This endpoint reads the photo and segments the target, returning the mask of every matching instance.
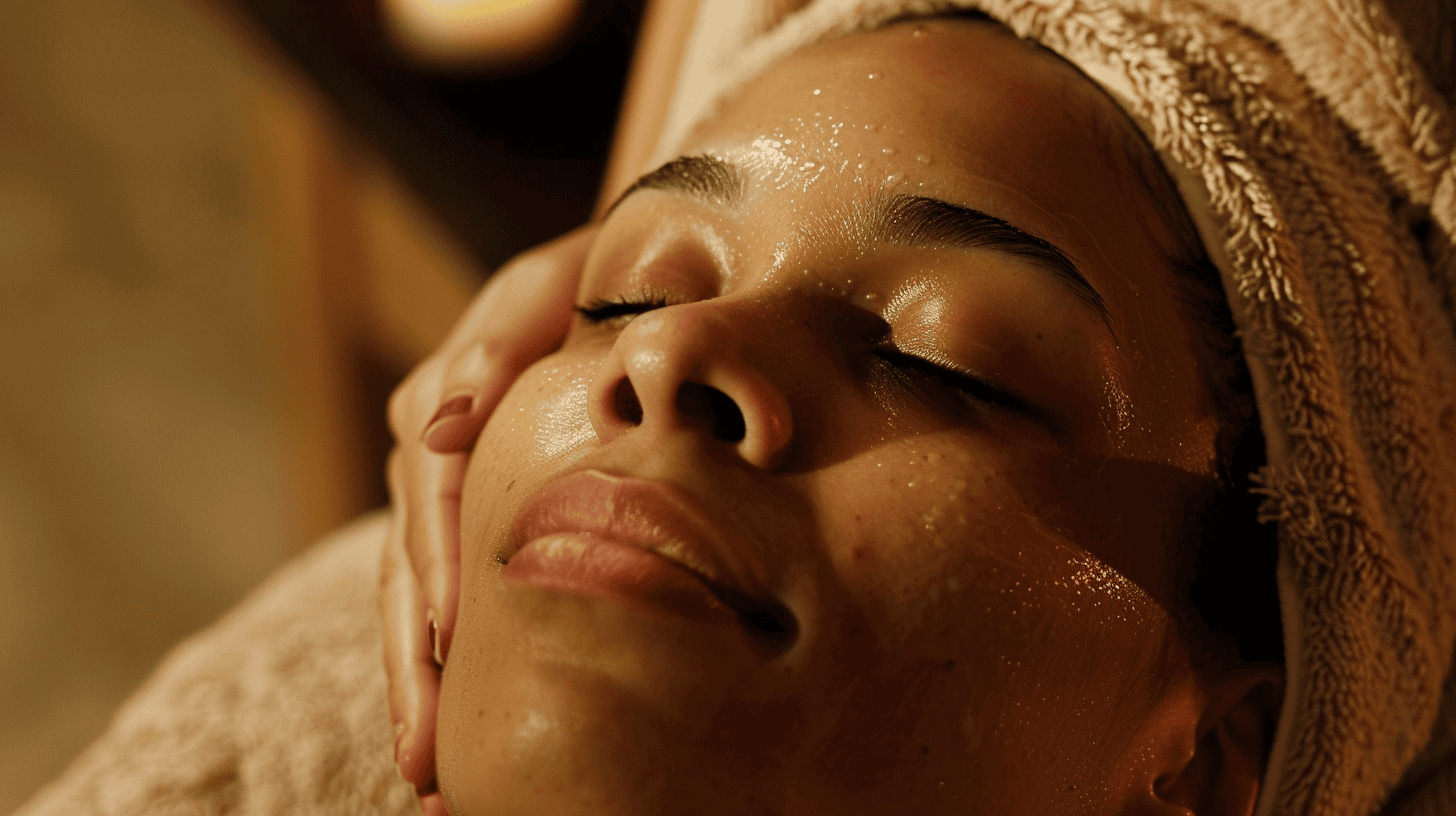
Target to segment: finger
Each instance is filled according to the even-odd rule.
[[[467,452],[504,393],[525,368],[558,346],[568,329],[582,264],[596,228],[587,226],[512,260],[502,268],[456,327],[440,356],[447,364],[440,385],[441,401],[422,437],[430,449],[440,453]]]
[[[435,653],[441,663],[446,659],[453,633],[459,586],[459,532],[461,493],[467,461],[466,455],[421,455],[413,460],[413,467],[409,467],[410,457],[402,453],[392,457],[398,460],[391,481],[391,493],[402,498],[409,517],[405,530],[406,547],[427,611],[436,628]]]
[[[408,550],[436,628],[436,656],[443,662],[452,643],[459,588],[459,507],[466,460],[461,454],[468,453],[494,406],[524,368],[559,344],[569,325],[580,269],[594,230],[584,229],[508,263],[478,303],[486,304],[462,320],[453,333],[455,341],[472,326],[491,327],[488,336],[450,358],[447,350],[439,358],[449,360],[447,370],[439,375],[439,360],[421,375],[418,386],[434,386],[438,375],[440,392],[447,395],[422,437],[428,447],[449,457],[420,456],[416,445],[401,440],[401,467],[409,471],[397,478],[392,492],[412,509],[406,533]],[[407,410],[419,413],[418,403]]]
[[[407,375],[391,394],[387,406],[387,419],[392,434],[397,444],[410,444],[416,441],[427,420],[438,409],[447,359],[442,348],[423,361]]]
[[[426,456],[410,426],[422,428],[426,440],[445,441],[434,447],[445,453],[466,453],[496,403],[523,368],[560,342],[571,319],[571,303],[594,227],[584,227],[510,262],[457,324],[443,350],[409,376],[390,399],[390,420],[399,446],[390,465],[390,495],[405,511],[405,544],[428,604],[445,632],[453,631],[454,597],[459,550],[460,483],[464,477],[464,458]],[[463,338],[488,325],[493,333],[461,350]],[[434,429],[414,424],[428,409],[435,418]],[[442,405],[429,405],[442,395],[451,395]],[[441,423],[452,423],[443,431],[437,430]]]
[[[381,602],[385,631],[385,659],[390,681],[390,709],[397,725],[397,758],[402,774],[424,792],[432,790],[436,702],[439,694],[439,670],[452,638],[458,595],[460,495],[468,449],[488,416],[520,370],[555,347],[566,333],[581,266],[594,229],[586,227],[511,262],[458,322],[442,349],[417,368],[391,396],[388,421],[399,445],[389,461],[388,479],[395,510],[385,557]],[[422,440],[432,438],[425,426],[453,418],[454,429],[440,432],[448,456],[429,455]],[[429,619],[435,622],[432,649]]]
[[[419,800],[421,809],[423,816],[450,816],[450,815],[444,804],[441,794],[437,790],[426,794],[420,795]]]
[[[391,717],[394,724],[396,762],[402,776],[418,789],[431,788],[434,783],[434,737],[439,685],[439,671],[433,659],[425,631],[423,605],[403,546],[401,524],[392,524],[385,548],[381,574],[381,606],[384,661],[388,680]]]
[[[460,497],[468,457],[461,455],[409,454],[402,446],[392,453],[387,470],[389,488],[397,513],[403,517],[403,550],[408,558],[424,608],[426,634],[433,628],[433,654],[442,665],[447,656],[455,620],[458,594]]]
[[[544,296],[551,303],[564,301],[569,305],[584,259],[598,228],[596,224],[588,224],[514,257],[500,268],[482,292],[470,305],[451,331],[442,347],[448,353],[456,352],[488,334],[493,325],[521,322],[507,319],[517,315],[540,314],[541,308],[532,308],[531,304]],[[564,293],[552,288],[563,284],[569,287]],[[541,281],[539,285],[532,286],[532,281]]]

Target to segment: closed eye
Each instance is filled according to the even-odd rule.
[[[873,354],[885,362],[902,371],[919,374],[941,386],[952,390],[981,404],[1006,409],[1034,418],[1042,414],[1023,399],[976,376],[902,351],[893,347],[885,346],[872,349]],[[666,296],[655,293],[645,293],[638,295],[620,295],[614,298],[595,298],[573,308],[583,319],[592,324],[601,324],[622,318],[634,317],[673,304]]]
[[[946,388],[951,389],[980,403],[1013,411],[1034,418],[1040,416],[1040,412],[1024,400],[1009,392],[968,373],[916,356],[908,354],[894,347],[879,347],[872,350],[874,355],[898,369],[921,375]]]
[[[618,318],[635,316],[667,306],[672,303],[664,296],[648,293],[643,295],[623,296],[608,299],[596,298],[573,308],[589,323],[598,324],[607,322]]]

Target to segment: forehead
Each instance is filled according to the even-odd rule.
[[[1089,196],[1101,198],[1096,209],[1113,216],[1086,229],[1107,228],[1138,217],[1146,195],[1132,187],[1124,150],[1107,150],[1109,144],[1130,143],[1131,125],[1099,89],[1069,65],[991,22],[936,19],[898,24],[882,30],[851,35],[800,50],[753,81],[695,136],[697,144],[705,147],[740,140],[745,144],[733,152],[740,163],[780,178],[786,169],[798,171],[800,183],[843,170],[834,181],[919,187],[905,192],[972,193],[993,212],[1060,244],[1084,217],[1077,205]]]

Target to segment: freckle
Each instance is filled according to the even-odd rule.
[[[922,756],[928,756],[930,752],[930,748],[927,746],[921,746],[920,752]]]
[[[946,660],[945,665],[947,669],[952,669],[955,665],[955,660],[952,658]]]
[[[858,522],[862,522],[862,516],[857,514],[854,519]]]

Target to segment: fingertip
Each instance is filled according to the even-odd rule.
[[[408,727],[403,723],[396,725],[397,733],[395,751],[395,760],[400,775],[411,784],[417,787],[434,786],[434,757],[433,732],[427,734],[423,733],[426,729]]]
[[[579,251],[584,253],[589,246],[600,225],[596,222],[590,222],[576,228],[565,234],[559,239],[561,245],[572,251]]]
[[[450,816],[449,812],[444,803],[442,795],[436,790],[426,794],[419,795],[419,803],[423,816]]]
[[[579,267],[597,229],[598,224],[588,223],[541,244],[528,249],[511,258],[499,268],[497,274],[549,275],[558,269]]]

